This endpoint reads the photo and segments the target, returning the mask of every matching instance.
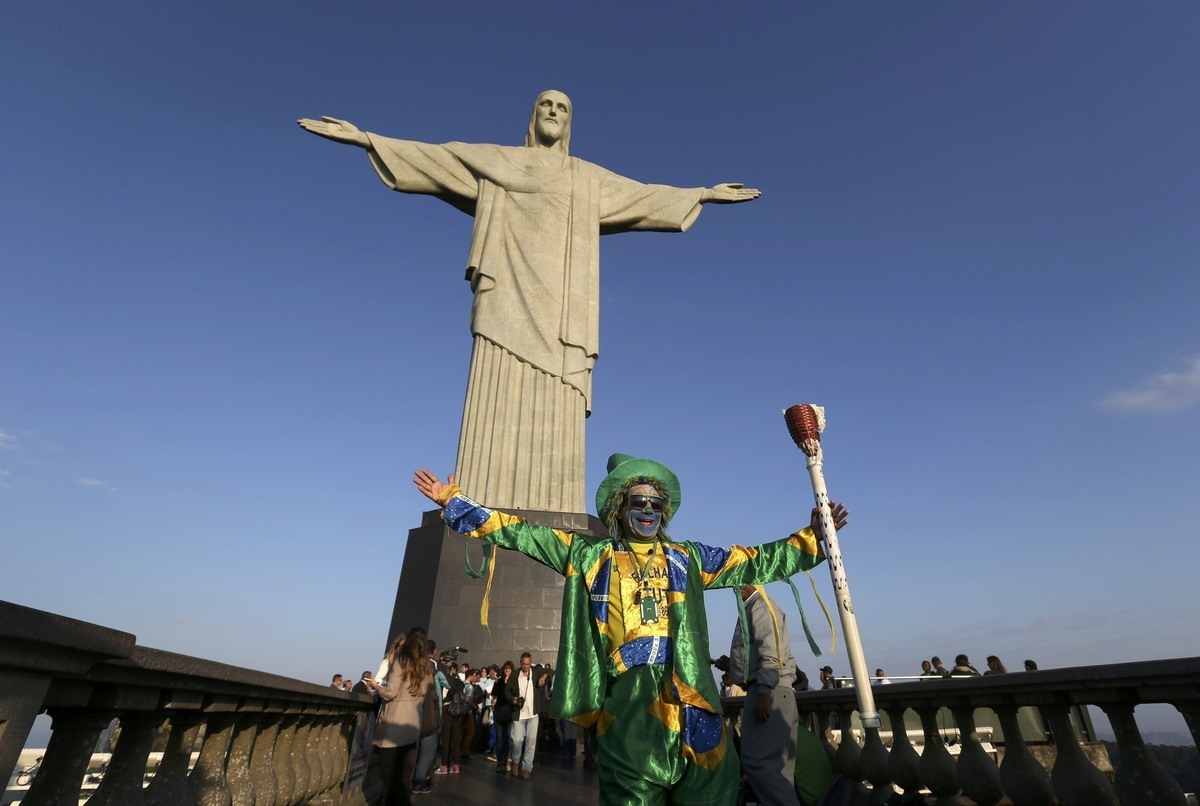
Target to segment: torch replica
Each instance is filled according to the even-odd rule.
[[[870,678],[863,653],[848,585],[822,470],[823,465],[820,437],[825,425],[824,408],[801,403],[786,409],[784,415],[791,436],[796,444],[805,454],[825,542],[825,551],[834,590],[859,706],[859,715],[864,728],[879,728],[881,723],[874,701]]]

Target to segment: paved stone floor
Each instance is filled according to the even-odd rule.
[[[470,804],[474,806],[484,806],[488,804],[555,806],[573,806],[577,804],[594,804],[598,802],[598,782],[594,771],[583,771],[581,754],[574,762],[562,762],[556,753],[544,753],[537,756],[530,780],[526,781],[495,773],[495,764],[477,755],[461,765],[462,772],[457,775],[434,775],[432,794],[413,796],[415,806],[423,804]]]

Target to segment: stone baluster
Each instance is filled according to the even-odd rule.
[[[974,719],[974,707],[968,704],[956,704],[951,707],[959,731],[960,749],[956,773],[962,792],[979,806],[996,806],[1004,796],[998,767],[980,743]]]
[[[895,705],[886,709],[892,729],[893,741],[888,761],[888,769],[894,784],[900,788],[905,802],[917,796],[922,786],[920,770],[920,756],[913,746],[907,734],[904,718],[907,710],[905,706]]]
[[[298,714],[287,714],[282,717],[273,752],[274,771],[277,782],[277,795],[275,803],[281,806],[287,806],[300,800],[296,795],[296,777],[291,750],[300,718]]]
[[[310,776],[308,784],[307,795],[311,797],[322,792],[327,788],[329,775],[331,771],[325,744],[325,734],[326,720],[324,716],[313,714],[310,718],[312,725],[306,744],[305,751],[310,765]]]
[[[309,784],[311,777],[311,770],[307,756],[307,750],[308,738],[312,727],[311,716],[301,715],[292,739],[290,758],[295,781],[293,790],[291,803],[299,803],[310,797]]]
[[[175,711],[170,718],[171,726],[166,747],[154,778],[144,792],[145,803],[149,806],[192,806],[195,802],[188,781],[188,773],[192,751],[195,746],[203,718],[198,712],[183,712]]]
[[[1180,786],[1148,752],[1135,720],[1133,704],[1122,702],[1101,704],[1102,708],[1109,719],[1115,736],[1120,754],[1120,763],[1116,770],[1116,792],[1122,804],[1153,804],[1157,806],[1186,806],[1186,798]]]
[[[331,767],[328,788],[336,786],[340,787],[345,778],[347,766],[347,747],[344,741],[345,733],[344,729],[345,721],[343,717],[332,715],[327,718],[328,722],[326,737],[326,747]]]
[[[167,721],[161,713],[134,712],[120,715],[120,735],[114,751],[101,783],[88,801],[89,806],[140,806],[145,802],[144,785],[147,763],[157,731]]]
[[[334,717],[327,714],[318,718],[317,723],[319,727],[317,734],[317,753],[320,758],[320,768],[322,772],[320,776],[320,787],[316,792],[321,793],[333,786],[337,779],[337,758],[334,752],[334,739],[335,731]]]
[[[304,751],[309,770],[305,792],[306,798],[310,799],[323,790],[323,777],[324,773],[320,739],[323,722],[322,717],[310,714],[308,718],[310,724],[310,728],[305,740]]]
[[[265,714],[261,716],[250,760],[250,773],[255,799],[255,806],[273,806],[277,801],[279,791],[273,756],[281,719],[281,714]]]
[[[82,782],[92,755],[102,731],[112,719],[112,713],[98,711],[66,709],[51,711],[53,731],[40,768],[29,789],[21,801],[24,806],[77,806]]]
[[[322,769],[321,784],[318,792],[323,792],[333,787],[337,780],[339,763],[335,753],[334,743],[336,732],[336,723],[332,716],[323,716],[320,721],[319,742],[318,746]]]
[[[841,737],[834,760],[834,769],[840,775],[854,781],[863,781],[861,766],[861,749],[855,740],[851,718],[853,712],[849,707],[835,709],[835,713],[841,728]]]
[[[340,726],[339,742],[339,757],[341,761],[338,776],[339,781],[343,781],[348,773],[350,764],[350,754],[352,749],[354,737],[358,719],[356,715],[343,716]]]
[[[1080,747],[1078,737],[1070,720],[1067,704],[1052,704],[1041,707],[1050,724],[1056,749],[1057,756],[1051,775],[1053,788],[1062,806],[1117,806],[1118,802],[1116,795],[1106,776],[1089,761]]]
[[[862,779],[871,784],[875,803],[883,803],[892,793],[892,778],[888,766],[888,751],[882,741],[879,727],[866,727],[864,729],[865,737],[860,760]]]
[[[1022,736],[1017,714],[1017,706],[1007,704],[996,707],[1004,737],[1004,757],[1000,767],[1000,779],[1006,795],[1016,806],[1053,806],[1055,798],[1049,775],[1029,750]]]
[[[206,724],[206,733],[202,744],[198,761],[189,778],[197,806],[231,806],[231,795],[227,786],[225,768],[237,715],[227,710],[209,714]]]
[[[233,806],[255,806],[256,800],[253,779],[250,769],[250,760],[260,721],[264,716],[260,713],[243,713],[235,724],[226,765],[225,777]]]
[[[934,705],[922,705],[918,709],[924,735],[924,746],[920,761],[920,769],[923,782],[936,799],[937,806],[957,806],[960,802],[959,796],[960,788],[956,773],[954,760],[946,748],[937,724],[938,707]]]

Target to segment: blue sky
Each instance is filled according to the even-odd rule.
[[[361,152],[311,137],[294,120],[332,114],[384,134],[426,141],[520,142],[534,96],[552,86],[575,102],[572,153],[635,179],[690,187],[739,180],[764,192],[754,204],[707,209],[686,235],[628,234],[603,240],[601,350],[589,436],[589,489],[614,451],[660,458],[684,481],[675,535],[717,545],[780,538],[804,522],[812,499],[802,456],[788,438],[779,410],[800,401],[827,407],[826,481],[854,513],[842,543],[869,666],[911,675],[928,655],[1037,659],[1043,667],[1187,656],[1200,644],[1195,589],[1200,490],[1200,271],[1200,6],[1193,2],[751,3],[544,4],[518,15],[500,4],[458,4],[444,12],[405,3],[6,4],[0,14],[0,91],[7,124],[0,160],[0,336],[5,346],[0,385],[0,598],[133,632],[142,644],[317,681],[374,666],[384,643],[407,534],[426,504],[409,483],[413,467],[451,470],[465,384],[470,296],[462,277],[471,220],[444,203],[387,192]],[[724,651],[735,618],[730,593],[709,600],[713,653]]]

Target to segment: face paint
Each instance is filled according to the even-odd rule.
[[[661,505],[656,511],[653,500],[658,500],[658,492],[650,485],[638,485],[629,491],[629,499],[641,503],[643,509],[637,509],[628,502],[622,507],[619,513],[621,528],[624,536],[631,540],[646,541],[654,539],[658,532],[662,520]]]

